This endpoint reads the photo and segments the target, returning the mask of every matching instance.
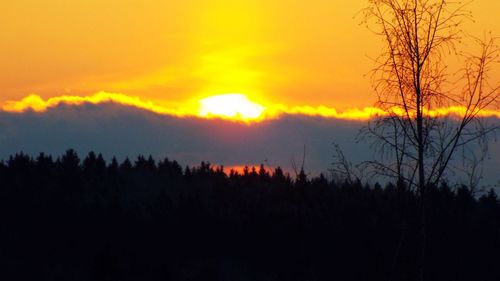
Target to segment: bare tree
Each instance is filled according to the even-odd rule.
[[[495,37],[484,40],[474,39],[480,46],[480,53],[476,55],[460,52],[457,48],[464,36],[460,28],[463,21],[470,18],[470,14],[459,3],[443,0],[369,0],[369,6],[364,11],[366,21],[373,31],[384,39],[384,50],[376,60],[376,66],[373,71],[372,80],[378,99],[377,106],[386,113],[371,121],[364,129],[361,136],[372,139],[384,153],[382,159],[370,163],[380,173],[406,182],[409,186],[416,187],[419,193],[423,193],[426,186],[439,183],[451,168],[450,163],[460,150],[462,160],[483,159],[483,157],[473,157],[468,153],[482,153],[489,138],[499,125],[489,124],[482,114],[484,110],[498,107],[500,100],[500,83],[492,84],[488,76],[489,71],[498,61],[498,48],[495,44]],[[463,58],[464,65],[458,82],[452,82],[453,75],[449,73],[445,58],[449,55],[455,55]],[[481,146],[477,149],[472,147],[473,143]],[[463,87],[457,87],[458,83],[462,83]]]
[[[383,38],[384,48],[379,57],[375,59],[376,66],[372,73],[372,80],[378,99],[377,106],[386,113],[374,119],[362,130],[360,137],[371,141],[382,153],[379,160],[366,162],[376,173],[390,177],[416,190],[420,196],[422,208],[422,245],[420,278],[423,279],[423,262],[425,255],[425,195],[426,187],[439,184],[449,173],[455,173],[472,168],[468,173],[475,181],[481,174],[477,164],[484,158],[489,137],[499,128],[498,124],[490,124],[487,118],[483,118],[483,111],[498,107],[500,100],[500,83],[492,83],[488,74],[492,67],[498,63],[498,48],[492,35],[482,40],[476,38],[472,40],[479,45],[480,52],[475,55],[458,50],[463,40],[467,37],[461,28],[463,22],[471,19],[471,15],[461,3],[444,0],[369,0],[369,6],[364,10],[364,22],[377,35]],[[453,56],[463,59],[463,67],[458,75],[451,73],[445,59]],[[456,167],[458,161],[463,163],[462,169]]]

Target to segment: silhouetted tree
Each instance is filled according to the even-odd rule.
[[[481,49],[477,56],[457,51],[457,46],[463,40],[464,34],[461,29],[462,22],[470,17],[462,3],[445,0],[369,0],[369,6],[364,10],[366,21],[373,31],[384,40],[384,48],[381,54],[376,60],[376,66],[373,72],[373,85],[378,98],[377,106],[385,113],[368,124],[362,133],[363,137],[372,138],[382,152],[382,160],[368,161],[368,165],[374,168],[376,173],[393,178],[396,182],[403,182],[411,188],[416,187],[420,196],[422,228],[420,280],[424,279],[425,250],[427,233],[426,228],[426,189],[437,186],[451,168],[450,164],[458,152],[467,174],[471,179],[471,185],[481,177],[477,166],[484,158],[489,135],[500,127],[495,124],[488,124],[481,114],[484,110],[500,105],[500,83],[490,80],[488,74],[494,64],[498,63],[498,49],[493,38],[483,40],[475,39]],[[455,84],[451,90],[444,88],[451,82],[445,57],[450,54],[457,54],[464,60],[463,75],[460,81],[462,88],[457,90]],[[459,109],[442,117],[438,110],[443,107]]]
[[[415,185],[422,194],[426,185],[438,185],[450,167],[450,162],[458,150],[462,151],[460,160],[476,163],[483,158],[475,154],[485,151],[468,147],[471,143],[476,142],[481,146],[486,145],[488,136],[499,126],[487,124],[481,116],[482,111],[500,105],[500,83],[489,78],[488,73],[498,61],[498,49],[493,38],[483,40],[475,39],[479,44],[480,50],[479,55],[469,55],[456,49],[465,35],[461,29],[461,24],[471,16],[461,3],[444,0],[370,0],[368,8],[364,10],[367,23],[375,33],[384,39],[384,49],[376,61],[373,77],[374,88],[378,98],[377,106],[385,113],[366,127],[364,136],[373,138],[383,151],[390,152],[392,161],[376,161],[370,162],[379,173],[404,181],[411,187]],[[451,83],[445,58],[453,53],[464,59],[463,76],[459,82],[464,88],[448,90],[444,87]],[[438,110],[442,108],[458,109],[445,116],[440,116]]]

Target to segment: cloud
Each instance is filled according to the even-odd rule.
[[[133,158],[139,155],[153,155],[156,159],[166,157],[179,161],[182,165],[196,165],[203,161],[226,166],[256,165],[263,163],[272,167],[280,166],[291,171],[291,161],[302,162],[303,150],[305,145],[305,169],[315,175],[326,171],[331,167],[334,151],[333,142],[339,144],[344,150],[345,155],[354,163],[373,158],[376,152],[366,143],[357,143],[353,140],[366,121],[356,121],[300,115],[283,115],[279,118],[251,124],[215,119],[208,119],[193,117],[180,118],[175,116],[159,114],[135,107],[111,103],[91,104],[85,103],[78,106],[60,104],[44,112],[28,111],[22,113],[4,112],[0,111],[0,159],[5,159],[10,155],[20,151],[33,155],[42,152],[59,155],[69,148],[74,148],[83,155],[90,151],[101,152],[109,160],[113,155],[123,160],[126,156]],[[496,153],[500,150],[500,144],[492,141],[491,146],[492,158],[487,160],[485,174],[488,183],[496,183],[499,179],[497,172],[491,167],[498,167],[500,163]]]
[[[201,161],[210,161],[214,163],[229,165],[244,164],[260,164],[267,160],[271,165],[289,166],[291,158],[302,159],[304,144],[306,148],[306,165],[312,170],[326,170],[329,165],[333,141],[346,144],[350,143],[362,123],[349,121],[297,115],[285,115],[280,118],[252,124],[241,123],[215,119],[207,119],[192,117],[179,118],[168,115],[157,114],[137,108],[110,103],[102,104],[83,104],[76,106],[61,104],[43,112],[27,111],[23,113],[0,112],[0,158],[4,158],[13,152],[22,151],[32,154],[43,152],[59,154],[68,148],[74,148],[84,153],[91,150],[102,152],[109,157],[113,155],[120,157],[129,156],[133,157],[139,154],[151,154],[158,157],[168,157],[177,159],[186,164],[197,164]]]
[[[324,106],[288,106],[281,104],[271,104],[264,102],[260,104],[250,100],[246,95],[234,93],[210,96],[200,100],[188,102],[175,108],[159,105],[149,100],[144,100],[137,96],[131,96],[119,93],[111,93],[102,91],[92,95],[84,96],[62,95],[46,99],[34,94],[27,96],[20,100],[7,101],[0,105],[0,109],[7,112],[16,112],[20,113],[31,110],[37,112],[43,112],[62,105],[71,105],[78,106],[86,104],[98,105],[105,103],[111,103],[143,109],[158,114],[182,117],[201,117],[210,118],[217,117],[249,123],[252,123],[279,118],[285,115],[299,115],[347,120],[368,120],[376,116],[385,116],[389,112],[402,116],[415,114],[415,112],[405,112],[401,107],[393,107],[385,110],[375,107],[353,108],[339,112],[335,108]],[[423,113],[432,116],[464,116],[467,110],[463,105],[437,108]],[[476,116],[500,118],[500,111],[492,109],[477,109]]]

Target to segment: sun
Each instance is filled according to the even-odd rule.
[[[255,120],[261,117],[265,109],[263,106],[248,99],[247,95],[236,93],[229,94],[224,94],[212,96],[199,100],[200,106],[198,114],[203,117],[218,117],[227,119],[242,120],[246,121]]]

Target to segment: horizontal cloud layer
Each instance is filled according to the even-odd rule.
[[[151,155],[157,158],[167,157],[176,160],[185,165],[198,165],[202,160],[226,166],[257,165],[262,163],[272,167],[281,166],[291,172],[294,160],[300,166],[305,151],[305,170],[314,174],[328,171],[333,160],[334,148],[333,143],[339,144],[344,150],[345,155],[354,162],[372,159],[376,152],[371,149],[368,143],[356,143],[354,140],[359,130],[366,122],[313,116],[283,114],[281,117],[251,124],[218,119],[207,119],[195,117],[176,117],[171,115],[159,114],[136,107],[107,102],[98,104],[82,103],[76,106],[59,103],[42,112],[30,110],[20,113],[0,111],[0,159],[5,159],[11,154],[21,151],[33,155],[42,152],[59,155],[69,148],[73,148],[83,154],[91,151],[102,152],[108,159],[114,156],[123,159],[128,156],[133,158],[139,155]],[[485,175],[488,184],[495,183],[500,179],[496,167],[500,167],[500,144],[492,141],[489,152],[493,157],[487,160]]]
[[[235,112],[229,116],[215,112],[206,111],[203,107],[203,102],[210,99],[203,99],[185,104],[181,107],[177,108],[171,108],[155,104],[154,102],[142,99],[138,97],[116,93],[100,92],[93,95],[87,96],[74,96],[66,95],[54,97],[45,100],[39,96],[34,94],[17,101],[8,101],[0,105],[0,109],[7,112],[23,112],[31,110],[37,112],[44,112],[52,108],[62,105],[75,105],[92,104],[96,105],[110,102],[118,104],[146,110],[154,113],[179,117],[202,117],[206,118],[219,117],[235,121],[251,122],[255,122],[279,118],[284,115],[299,115],[310,116],[348,120],[368,120],[373,117],[386,115],[385,111],[375,107],[367,107],[360,109],[356,108],[347,110],[340,112],[334,108],[323,106],[288,106],[280,104],[260,104],[252,102],[245,96],[241,94],[230,94],[215,96],[219,102],[224,102],[223,96],[240,96],[245,102],[254,106],[260,107],[257,114],[252,114],[246,117],[245,108],[238,108],[246,105],[236,104],[221,105],[219,109],[223,107],[232,106],[236,108],[224,108],[223,112]],[[464,115],[466,108],[458,106],[438,108],[425,113],[434,116],[456,115],[460,116]],[[494,110],[483,109],[477,112],[477,116],[500,118],[500,111]],[[395,107],[390,110],[394,113],[404,115],[404,111],[400,108]]]

